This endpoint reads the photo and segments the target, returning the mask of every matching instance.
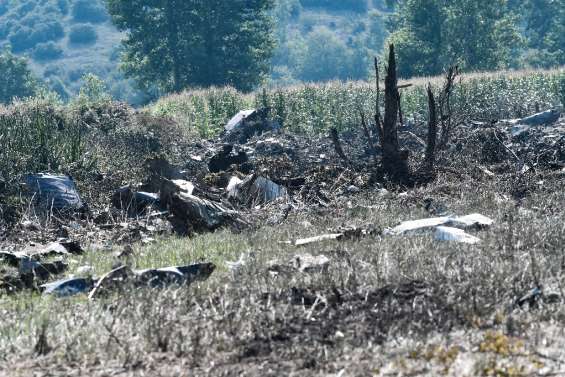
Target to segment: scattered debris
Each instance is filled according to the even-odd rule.
[[[465,229],[474,228],[479,228],[479,229],[488,227],[494,224],[494,220],[487,217],[483,215],[474,213],[469,215],[457,217],[451,217],[449,221],[445,224],[452,226]]]
[[[538,306],[540,302],[549,303],[556,303],[562,300],[561,294],[556,290],[548,289],[544,287],[536,287],[514,302],[514,307],[518,307],[522,308],[526,305],[530,308],[534,308]]]
[[[234,143],[238,143],[242,144],[246,142],[255,135],[260,135],[265,132],[270,131],[278,131],[281,127],[277,122],[267,119],[268,109],[253,110],[255,109],[241,111],[232,118],[226,125],[224,129],[225,131],[222,139],[227,142]]]
[[[26,250],[26,254],[27,254],[35,258],[42,258],[52,256],[61,256],[76,255],[80,255],[85,252],[77,241],[62,240],[58,242],[53,242],[45,246],[37,246]]]
[[[136,215],[144,211],[146,208],[154,205],[159,207],[159,195],[160,194],[134,190],[130,184],[122,187],[115,192],[112,197],[112,205],[116,208],[126,210]]]
[[[294,266],[298,271],[307,273],[316,272],[321,272],[325,271],[329,267],[330,259],[324,255],[313,256],[310,254],[300,254],[294,256]]]
[[[75,184],[72,178],[68,176],[47,174],[37,174],[33,175],[29,175],[25,177],[25,183],[28,190],[32,195],[36,202],[41,204],[45,209],[52,210],[79,210],[83,208],[83,203],[76,188]]]
[[[524,118],[518,119],[509,120],[508,122],[511,124],[515,124],[531,126],[537,126],[551,124],[556,122],[560,117],[560,112],[556,109],[551,109],[546,111],[535,114]]]
[[[128,280],[131,280],[134,274],[130,268],[126,266],[121,266],[115,269],[114,269],[103,276],[98,280],[93,288],[88,295],[89,299],[93,299],[107,292],[123,287]]]
[[[234,199],[238,202],[246,206],[251,207],[260,204],[268,203],[282,197],[286,197],[288,193],[286,189],[270,180],[261,176],[253,174],[248,177],[239,183],[233,184],[231,189],[228,193],[228,197]]]
[[[227,208],[224,205],[181,192],[171,194],[169,205],[169,209],[172,215],[171,221],[177,233],[184,235],[189,235],[195,232],[212,231],[224,226],[231,226],[237,228],[247,225],[238,212]]]
[[[19,270],[19,274],[33,274],[38,277],[42,280],[46,280],[50,275],[55,275],[60,274],[67,270],[68,264],[61,260],[54,261],[50,262],[45,262],[41,263],[32,259],[28,257],[20,259]]]
[[[14,252],[0,251],[0,261],[4,262],[13,267],[19,267],[21,260],[29,257],[27,254],[19,252]]]
[[[242,253],[237,261],[233,262],[229,261],[226,261],[226,265],[229,270],[231,271],[234,276],[237,276],[242,270],[244,268],[250,264],[255,258],[255,253],[251,252],[247,253]]]
[[[208,165],[210,172],[216,173],[228,170],[233,165],[239,166],[249,161],[249,158],[246,152],[241,149],[230,144],[226,144],[222,146],[222,150],[212,157]],[[244,172],[248,172],[250,168],[239,169]]]
[[[270,262],[267,270],[271,275],[276,276],[281,275],[279,274],[290,275],[298,272],[305,273],[317,273],[326,271],[330,263],[330,259],[324,255],[314,256],[310,254],[296,254],[291,260],[282,263],[275,261]]]
[[[200,263],[186,266],[170,267],[155,269],[150,269],[135,271],[136,281],[138,284],[147,285],[153,287],[162,287],[173,284],[176,285],[189,284],[195,281],[202,281],[207,279],[212,274],[215,269],[215,265],[211,263]]]

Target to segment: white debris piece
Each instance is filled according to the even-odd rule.
[[[295,268],[301,272],[321,272],[327,269],[330,263],[330,259],[324,255],[319,255],[315,256],[308,254],[301,254],[299,255],[295,255],[293,262]]]
[[[399,235],[409,233],[415,233],[449,223],[450,217],[444,216],[446,217],[441,217],[406,221],[395,227],[391,229],[386,230],[384,234],[395,235]]]
[[[451,241],[470,244],[475,244],[480,242],[480,239],[465,232],[464,230],[456,228],[443,226],[437,226],[434,236],[434,239],[440,241]]]
[[[226,265],[228,268],[234,275],[238,275],[245,266],[249,265],[250,262],[255,258],[255,254],[253,252],[250,252],[246,253],[242,253],[237,261],[233,262],[229,261],[226,261]]]
[[[257,111],[255,109],[251,109],[249,110],[243,110],[230,119],[230,121],[226,124],[225,129],[228,132],[230,132],[239,126],[242,122],[244,120],[251,115]]]
[[[475,213],[468,215],[459,217],[451,218],[448,224],[455,227],[466,228],[478,226],[481,227],[486,227],[490,226],[494,224],[494,220],[481,214]]]
[[[94,270],[92,266],[88,265],[83,265],[85,266],[81,266],[76,269],[76,274],[79,276],[92,276],[94,272]]]
[[[192,195],[195,187],[194,184],[188,181],[179,179],[175,179],[170,181],[177,186],[180,191],[186,194],[191,195]]]
[[[243,182],[240,178],[233,176],[235,177],[231,177],[226,189],[227,192],[230,192],[235,189],[235,187]]]
[[[295,246],[302,246],[310,244],[328,240],[337,240],[344,236],[343,235],[342,233],[338,233],[334,234],[327,234],[308,238],[300,239],[296,240],[294,243]]]
[[[417,233],[438,227],[439,226],[448,226],[466,229],[473,227],[486,227],[491,226],[495,221],[483,215],[477,213],[464,216],[447,216],[407,221],[402,223],[394,228],[385,230],[385,235],[396,235]]]

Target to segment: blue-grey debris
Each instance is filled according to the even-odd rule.
[[[215,265],[211,263],[200,263],[191,265],[183,266],[169,267],[154,269],[148,269],[135,271],[137,282],[143,285],[148,285],[152,287],[162,287],[170,285],[174,285],[189,284],[195,281],[200,281],[205,280],[212,274],[215,269]]]
[[[555,290],[550,289],[546,287],[540,286],[542,287],[536,287],[531,290],[519,299],[514,302],[514,307],[518,307],[522,308],[526,305],[530,308],[536,308],[540,302],[549,303],[555,303],[561,301],[561,295]]]
[[[81,293],[85,293],[92,289],[93,285],[92,279],[88,278],[69,278],[67,279],[61,280],[54,282],[41,285],[40,287],[42,290],[44,295],[53,295],[59,297],[67,297],[76,295]]]
[[[142,211],[148,207],[153,205],[158,206],[160,205],[160,199],[159,194],[141,191],[137,191],[128,185],[122,187],[115,192],[112,197],[112,203],[115,208],[129,211],[135,214]]]
[[[252,174],[239,183],[233,185],[228,193],[228,197],[246,206],[251,207],[255,206],[255,205],[268,203],[280,198],[286,197],[288,193],[285,187],[281,186],[266,178],[255,174]]]
[[[47,209],[62,210],[78,210],[83,208],[83,203],[80,197],[72,177],[62,175],[42,174],[36,174],[25,176],[25,183],[29,191],[36,201]]]
[[[94,287],[89,294],[89,299],[93,299],[99,296],[104,293],[124,287],[126,282],[131,280],[134,275],[133,271],[127,266],[123,265],[114,269],[103,276],[97,281]]]

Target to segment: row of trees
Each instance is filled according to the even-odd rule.
[[[257,86],[270,70],[270,60],[274,49],[273,26],[270,16],[275,4],[273,0],[207,0],[107,0],[110,13],[118,27],[128,33],[125,48],[124,66],[127,74],[147,89],[157,83],[160,92],[177,91],[190,86],[232,85],[241,90],[250,90]],[[395,11],[388,17],[387,26],[389,31],[388,42],[396,44],[398,53],[398,74],[403,77],[440,74],[450,65],[457,65],[464,70],[489,70],[516,67],[526,64],[547,66],[565,64],[565,0],[388,0],[386,5]],[[328,28],[320,28],[311,32],[306,40],[296,39],[293,46],[280,50],[275,59],[294,68],[297,79],[319,81],[331,79],[366,78],[369,56],[382,48],[384,31],[378,30],[380,18],[362,33],[351,36],[347,44]],[[285,9],[290,16],[297,6],[287,1],[279,0],[278,9]],[[277,28],[276,32],[279,42],[288,43],[284,39],[284,29]],[[376,33],[381,37],[373,41],[369,38]],[[316,1],[315,4],[323,5],[324,1]],[[383,17],[377,12],[374,17]],[[286,72],[278,72],[282,77]]]
[[[565,64],[565,0],[388,0],[380,8],[393,10],[386,18],[381,11],[370,11],[358,31],[346,40],[335,31],[324,27],[312,30],[307,38],[285,41],[285,29],[274,25],[273,18],[285,24],[285,17],[297,17],[297,10],[305,3],[323,7],[326,1],[265,0],[104,0],[112,20],[126,35],[123,45],[122,68],[127,76],[135,80],[140,88],[155,95],[196,87],[231,85],[243,91],[255,89],[269,74],[275,61],[285,67],[293,67],[293,74],[298,80],[366,79],[371,55],[381,53],[386,32],[383,28],[385,18],[389,34],[386,41],[397,45],[399,75],[403,77],[439,74],[448,66],[456,64],[464,70],[489,70],[526,65],[548,66]],[[73,18],[89,17],[87,0],[78,0],[73,7]],[[46,45],[38,53],[49,56],[61,53]],[[289,45],[273,57],[276,41]],[[23,82],[29,82],[29,72],[13,69],[4,72],[25,72]],[[14,56],[7,56],[7,62],[15,62]],[[24,96],[24,91],[10,95]],[[368,4],[354,1],[350,4]],[[356,11],[365,11],[364,5]]]

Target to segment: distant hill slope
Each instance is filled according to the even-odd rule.
[[[93,73],[103,79],[114,97],[134,104],[143,102],[143,96],[137,93],[130,81],[125,80],[119,69],[120,42],[123,36],[112,24],[104,6],[103,0],[0,0],[0,46],[11,48],[14,53],[27,57],[35,74],[65,99],[77,93],[81,85],[81,77],[87,73]],[[367,49],[379,47],[369,40],[376,37],[377,45],[384,37],[383,27],[375,35],[375,9],[383,9],[382,0],[277,0],[277,7],[274,12],[279,47],[273,61],[272,84],[286,84],[301,81],[322,81],[328,78],[358,78],[365,73],[355,66],[365,64],[361,57],[366,56]],[[315,49],[317,43],[321,49],[319,53],[331,56],[336,55],[334,60],[325,67],[321,64],[316,64],[321,70],[310,72],[308,59],[318,60]],[[336,50],[322,45],[326,43],[323,38],[335,38]],[[329,69],[336,65],[344,67],[340,72]]]
[[[0,0],[0,45],[11,48],[14,53],[28,57],[30,66],[38,78],[43,80],[64,99],[77,93],[81,85],[81,77],[87,73],[94,73],[105,81],[110,91],[115,98],[138,104],[142,100],[129,81],[125,80],[119,70],[119,54],[122,35],[112,24],[101,0]]]

